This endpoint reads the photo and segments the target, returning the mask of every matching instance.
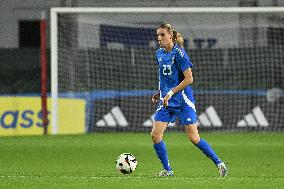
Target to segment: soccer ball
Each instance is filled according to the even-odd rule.
[[[124,174],[130,174],[135,171],[137,165],[137,161],[135,157],[130,153],[121,153],[123,154],[119,155],[116,161],[116,169],[120,172]]]

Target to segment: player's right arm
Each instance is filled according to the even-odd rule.
[[[159,102],[160,98],[160,92],[155,93],[152,97],[152,102],[155,103]]]
[[[160,98],[160,91],[159,91],[153,95],[152,98],[152,102],[155,103],[159,102]],[[156,64],[159,65],[159,63],[157,59],[157,54],[159,51],[160,49],[161,51],[161,48],[157,50],[155,55],[156,57]]]

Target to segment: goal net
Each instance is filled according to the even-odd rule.
[[[78,98],[86,100],[85,115],[86,131],[150,131],[153,120],[153,116],[157,105],[151,103],[151,96],[158,91],[158,69],[155,60],[155,52],[158,47],[156,39],[156,27],[163,23],[170,23],[185,39],[184,47],[194,65],[192,69],[194,78],[193,89],[196,101],[199,128],[205,130],[270,130],[274,131],[283,130],[284,126],[284,15],[284,8],[263,8],[113,8],[53,8],[51,12],[52,100],[52,122],[54,134],[59,126],[57,120],[62,116],[58,110],[58,98]],[[169,124],[169,130],[182,130],[177,121]]]

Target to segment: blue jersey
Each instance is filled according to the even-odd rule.
[[[156,61],[159,67],[159,87],[161,99],[164,98],[169,91],[180,84],[184,78],[183,72],[187,69],[193,66],[189,58],[184,49],[177,44],[174,44],[174,46],[170,52],[166,52],[164,48],[159,48],[156,52]],[[194,104],[194,99],[191,87],[188,85],[185,89],[175,94],[170,98],[168,106],[171,107],[177,107],[182,106],[184,102]]]

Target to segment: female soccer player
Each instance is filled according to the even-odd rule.
[[[169,24],[162,24],[157,29],[157,36],[160,47],[156,52],[156,60],[159,67],[159,92],[152,97],[152,101],[155,103],[159,101],[159,105],[156,111],[154,118],[153,126],[151,134],[155,151],[162,164],[164,169],[157,176],[173,176],[173,171],[169,163],[165,142],[162,140],[163,134],[169,122],[174,121],[177,116],[180,120],[181,125],[184,125],[189,140],[196,146],[208,157],[212,160],[217,167],[220,175],[223,177],[227,175],[228,171],[224,163],[220,160],[211,147],[206,141],[199,136],[196,122],[197,120],[197,116],[195,106],[195,102],[190,84],[193,82],[193,78],[191,68],[193,66],[188,56],[183,48],[183,39],[179,33],[173,29],[173,27]]]

